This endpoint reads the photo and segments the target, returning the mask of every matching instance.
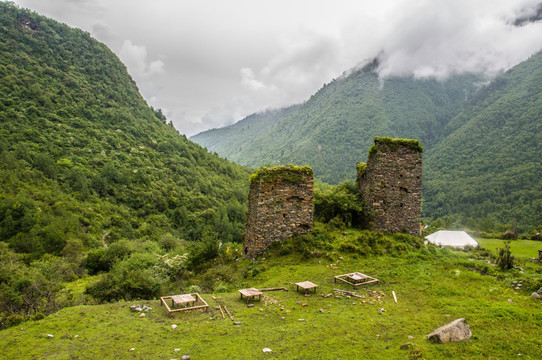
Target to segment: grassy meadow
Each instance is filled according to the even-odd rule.
[[[520,268],[502,272],[488,262],[483,251],[462,252],[423,246],[394,256],[387,254],[368,256],[338,251],[284,254],[284,249],[277,247],[254,262],[241,260],[222,266],[221,272],[229,271],[235,282],[227,286],[226,292],[201,295],[210,305],[209,311],[193,311],[169,315],[158,300],[143,300],[66,308],[42,320],[26,322],[3,331],[0,340],[0,359],[179,359],[184,355],[190,355],[192,359],[510,359],[540,359],[542,343],[542,302],[528,297],[534,288],[542,285],[541,264],[523,259]],[[471,340],[458,343],[434,344],[426,340],[427,333],[458,318],[465,318],[473,333]],[[380,279],[380,283],[355,289],[363,298],[341,296],[333,289],[354,290],[348,284],[333,283],[334,275],[357,271]],[[249,308],[236,290],[245,287],[267,288],[282,286],[290,290],[265,292],[261,301],[251,301],[255,306]],[[306,296],[296,291],[294,283],[307,280],[319,284],[316,294]],[[133,303],[153,307],[143,318],[128,309]],[[224,319],[216,308],[217,304],[226,305],[240,325],[235,325],[228,317]],[[513,290],[512,281],[523,280],[524,290]],[[338,235],[342,241],[357,234],[350,232]],[[401,350],[401,344],[412,343],[411,349]],[[398,303],[393,302],[392,291],[396,292]],[[321,296],[332,293],[331,298]]]
[[[538,258],[538,250],[542,250],[542,241],[526,240],[511,240],[510,243],[511,252],[514,257],[521,259]],[[500,239],[485,239],[481,238],[477,240],[480,246],[494,252],[499,248],[504,247],[504,240]]]

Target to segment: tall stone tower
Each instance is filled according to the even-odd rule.
[[[299,167],[288,165],[269,168],[260,168],[257,173],[253,174],[250,179],[250,189],[248,201],[247,222],[244,238],[243,253],[246,257],[253,258],[271,246],[273,242],[311,231],[313,223],[313,169],[307,166]]]
[[[359,191],[366,205],[373,210],[372,230],[384,232],[404,232],[417,236],[419,232],[422,192],[422,158],[423,148],[418,140],[382,138],[376,137],[369,153],[367,164],[358,164],[357,183]]]

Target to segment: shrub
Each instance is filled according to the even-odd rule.
[[[201,241],[197,242],[192,242],[189,247],[188,252],[188,262],[191,267],[196,269],[202,267],[202,265],[211,260],[217,257],[219,253],[219,245],[217,240],[215,236],[210,235],[206,234]]]
[[[220,283],[215,287],[214,292],[217,293],[224,293],[228,292],[228,287],[227,285],[223,283]]]
[[[5,324],[7,327],[11,327],[19,324],[25,321],[25,320],[24,316],[16,314],[15,315],[11,315],[6,318]]]
[[[505,241],[504,244],[504,248],[499,248],[498,251],[496,262],[498,266],[499,266],[501,270],[506,270],[510,269],[514,267],[514,258],[511,254],[510,247],[510,241]]]
[[[188,293],[200,293],[202,291],[200,287],[197,285],[191,285],[188,289]]]
[[[317,221],[328,222],[341,225],[341,223],[357,227],[364,227],[368,222],[369,217],[362,207],[361,200],[358,195],[357,190],[354,183],[346,181],[336,186],[329,186],[323,189],[314,191],[314,207],[315,211],[314,216]]]

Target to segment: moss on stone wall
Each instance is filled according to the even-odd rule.
[[[367,167],[367,164],[363,162],[358,162],[357,164],[356,162],[357,172],[358,177],[362,177],[365,172]]]
[[[369,158],[373,157],[376,153],[377,149],[377,145],[383,145],[387,147],[393,151],[397,150],[399,146],[403,146],[415,151],[419,152],[423,152],[423,147],[418,140],[412,139],[395,138],[385,137],[375,137],[374,140],[375,145],[370,148],[368,156]]]
[[[308,175],[313,176],[313,169],[309,166],[282,165],[284,166],[268,167],[262,167],[255,173],[250,176],[250,183],[251,185],[259,182],[272,183],[276,182],[280,180],[293,183],[299,182],[303,182],[306,180],[305,176]]]

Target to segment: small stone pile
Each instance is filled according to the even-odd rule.
[[[542,299],[542,287],[536,292],[532,293],[530,297],[533,298],[538,299]]]
[[[134,312],[142,312],[147,313],[148,311],[152,310],[152,308],[145,305],[131,305],[130,308],[131,311]]]
[[[513,286],[515,290],[520,290],[523,286],[522,281],[520,280],[516,281],[513,281],[512,284],[512,288]]]

